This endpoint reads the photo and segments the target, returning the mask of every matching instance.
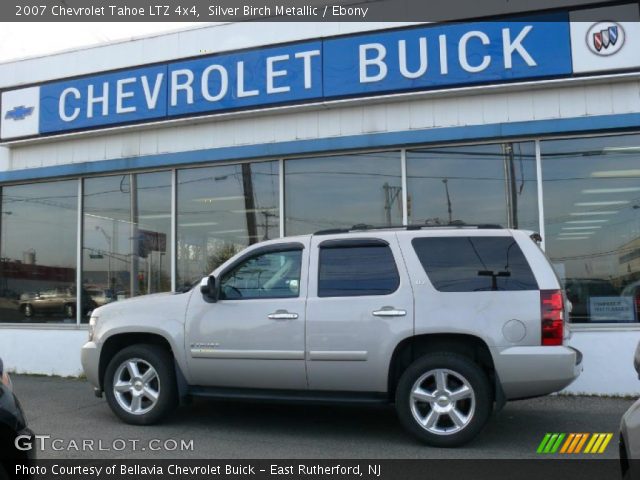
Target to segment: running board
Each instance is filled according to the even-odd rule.
[[[366,392],[344,392],[322,391],[306,391],[286,390],[254,389],[219,387],[191,386],[188,391],[189,395],[196,396],[230,400],[251,401],[258,400],[279,403],[302,403],[325,404],[373,404],[378,405],[391,403],[387,394],[383,392],[370,393]]]

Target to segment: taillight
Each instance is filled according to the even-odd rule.
[[[541,306],[542,329],[541,333],[542,345],[548,346],[555,345],[563,345],[564,311],[563,296],[561,290],[540,290]]]

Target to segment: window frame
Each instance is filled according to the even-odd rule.
[[[380,238],[357,238],[355,239],[331,239],[323,241],[318,244],[317,277],[317,290],[316,294],[318,298],[346,298],[369,297],[381,297],[395,294],[400,289],[401,281],[400,271],[398,267],[398,262],[389,242]],[[321,253],[323,249],[328,250],[358,248],[379,248],[384,247],[388,249],[394,264],[396,276],[396,283],[394,289],[384,293],[349,294],[347,295],[326,295],[321,293]]]

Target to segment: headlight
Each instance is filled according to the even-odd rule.
[[[89,341],[93,341],[94,339],[96,325],[99,318],[99,316],[94,314],[92,314],[89,321]]]

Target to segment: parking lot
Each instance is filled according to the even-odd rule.
[[[81,380],[28,376],[14,376],[15,389],[24,407],[31,427],[37,434],[51,436],[42,441],[47,448],[37,453],[40,458],[284,458],[396,458],[400,459],[455,458],[541,458],[535,450],[546,432],[614,432],[614,438],[601,458],[618,458],[617,438],[620,419],[625,410],[633,403],[633,399],[555,396],[510,403],[499,413],[493,417],[485,430],[474,442],[461,449],[440,449],[425,447],[404,432],[397,420],[393,409],[388,407],[352,407],[287,405],[256,403],[235,403],[196,399],[191,405],[181,407],[169,421],[161,425],[148,427],[137,427],[124,424],[112,414],[104,399],[95,398],[88,383]],[[544,458],[558,458],[547,454]]]

